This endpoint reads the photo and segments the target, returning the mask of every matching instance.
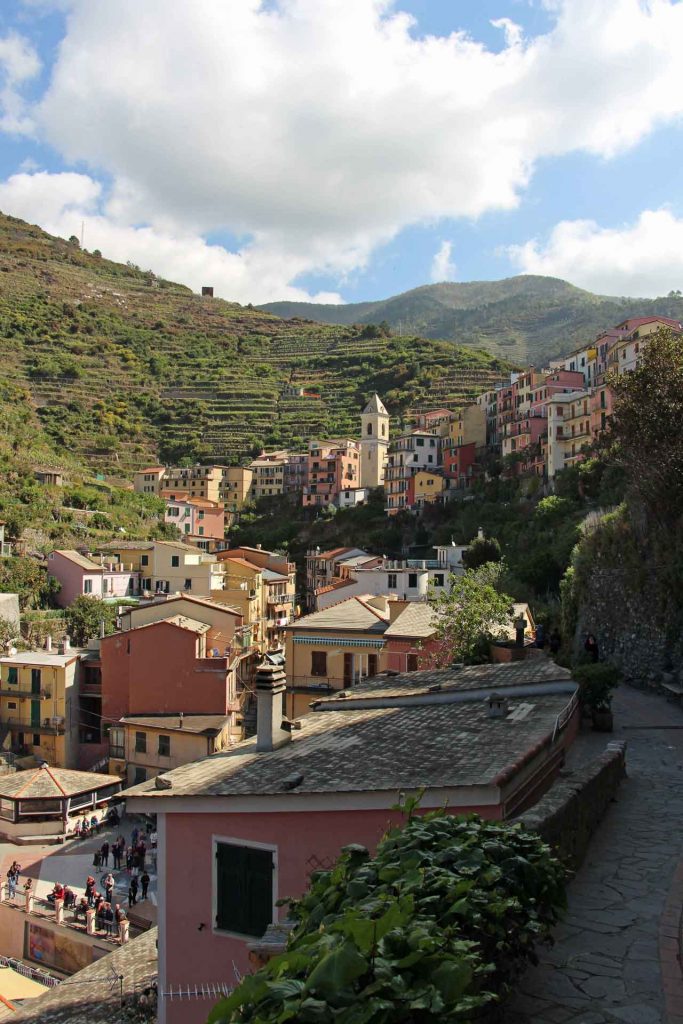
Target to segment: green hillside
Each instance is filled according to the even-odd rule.
[[[42,426],[46,444],[91,468],[123,476],[151,461],[190,459],[237,461],[259,445],[302,445],[311,436],[358,434],[360,407],[375,388],[384,396],[393,415],[400,418],[416,402],[434,405],[470,398],[505,375],[510,365],[473,349],[416,337],[386,337],[371,329],[281,319],[269,313],[215,299],[206,299],[131,265],[116,264],[18,220],[0,215],[0,351],[5,385],[22,389]],[[313,394],[297,396],[300,387]]]
[[[683,298],[669,297],[654,300],[598,296],[556,278],[522,275],[499,281],[437,284],[421,287],[381,301],[342,305],[320,305],[307,303],[273,302],[259,308],[283,317],[305,317],[332,324],[375,323],[386,321],[393,329],[417,333],[426,337],[447,339],[458,344],[480,348],[523,365],[532,364],[540,367],[548,360],[571,351],[603,330],[630,316],[658,313],[683,320]]]

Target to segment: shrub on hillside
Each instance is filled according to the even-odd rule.
[[[528,961],[535,962],[534,945],[548,939],[564,902],[564,871],[541,839],[518,826],[437,812],[411,818],[404,827],[392,829],[381,841],[373,858],[363,846],[346,846],[333,870],[314,873],[307,895],[289,905],[296,925],[287,949],[254,975],[245,977],[235,992],[216,1006],[209,1018],[210,1024],[233,1022],[332,1021],[342,1024],[388,1024],[466,1020],[502,998]]]

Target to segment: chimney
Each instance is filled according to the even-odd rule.
[[[183,727],[184,713],[180,711],[179,716],[179,721],[178,726],[181,730]]]
[[[256,546],[257,549],[260,550],[262,549],[262,545],[261,543],[257,543]]]
[[[490,694],[487,699],[488,709],[488,718],[503,718],[507,716],[508,710],[506,698],[500,694],[495,692]]]
[[[105,633],[105,621],[106,620],[102,619],[100,620],[100,624],[99,635],[100,639],[104,638],[106,634]]]
[[[52,651],[52,636],[48,635],[45,640],[45,649],[48,653]]]
[[[65,654],[69,652],[71,648],[70,639],[68,635],[65,635],[63,642],[64,650]]]
[[[286,689],[286,675],[280,666],[265,664],[258,667],[256,675],[257,715],[257,752],[266,752],[271,751],[291,741],[291,732],[283,730],[283,695]]]

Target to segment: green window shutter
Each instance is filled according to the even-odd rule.
[[[216,928],[223,930],[260,938],[273,919],[273,851],[235,845],[226,843],[218,843],[216,849],[217,872],[216,913]]]

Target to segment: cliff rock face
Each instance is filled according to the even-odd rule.
[[[672,577],[676,575],[674,554],[669,561],[659,546],[653,547],[648,537],[637,538],[624,512],[619,518],[608,517],[580,546],[576,569],[575,596],[578,608],[574,641],[574,655],[581,654],[586,633],[592,632],[598,640],[601,658],[618,667],[628,682],[639,687],[660,689],[662,683],[683,683],[683,611],[679,589],[674,586]]]

